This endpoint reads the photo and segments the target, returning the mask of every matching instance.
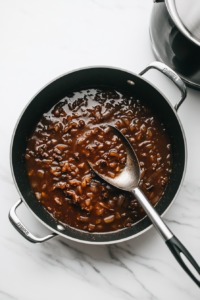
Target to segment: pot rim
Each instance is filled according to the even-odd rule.
[[[49,82],[45,85],[36,93],[34,95],[28,102],[25,106],[18,118],[13,131],[11,139],[10,148],[10,164],[11,172],[15,186],[23,202],[26,206],[31,212],[44,226],[58,235],[68,239],[74,241],[85,244],[96,245],[103,245],[114,244],[124,242],[134,238],[144,233],[152,228],[153,224],[150,225],[146,228],[136,234],[130,236],[119,240],[107,241],[103,242],[89,241],[78,239],[68,236],[64,234],[60,231],[54,229],[48,225],[42,220],[38,216],[29,206],[26,201],[23,197],[16,181],[13,168],[12,155],[13,142],[18,125],[26,109],[35,98],[41,91],[52,83],[61,78],[72,73],[80,71],[89,69],[98,68],[113,69],[129,73],[145,81],[160,93],[163,98],[164,98],[171,108],[175,115],[178,121],[183,137],[184,144],[185,148],[185,159],[184,168],[179,186],[175,195],[173,199],[169,205],[161,215],[163,217],[170,208],[174,202],[178,195],[182,186],[185,176],[187,165],[187,161],[188,155],[186,138],[184,130],[180,119],[175,109],[171,103],[166,97],[159,89],[146,79],[139,75],[128,70],[116,67],[109,66],[103,65],[97,65],[93,66],[89,66],[71,70],[71,71],[62,74],[62,75],[58,76]],[[138,221],[139,222],[148,216],[145,216],[144,218]],[[110,232],[106,232],[105,234],[112,233]]]

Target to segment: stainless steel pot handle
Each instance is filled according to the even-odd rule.
[[[32,234],[29,231],[23,224],[19,219],[17,215],[16,214],[16,210],[18,206],[22,204],[23,201],[21,199],[10,209],[9,214],[9,219],[12,224],[19,233],[25,238],[29,241],[33,243],[41,243],[46,241],[58,235],[55,233],[53,233],[43,238],[38,238],[36,237]]]
[[[176,74],[173,70],[163,63],[156,61],[154,62],[153,62],[148,66],[141,72],[138,74],[141,76],[146,73],[149,69],[155,69],[159,71],[165,75],[171,80],[172,80],[175,85],[177,86],[181,93],[181,98],[178,102],[174,107],[174,108],[177,112],[180,106],[183,102],[187,95],[187,90],[185,85],[181,78]]]

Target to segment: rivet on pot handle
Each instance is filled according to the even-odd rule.
[[[148,66],[141,72],[138,74],[141,76],[146,73],[149,69],[155,69],[159,71],[165,75],[171,80],[172,80],[175,85],[177,86],[181,93],[181,98],[178,102],[174,107],[174,108],[177,112],[180,106],[183,102],[187,95],[187,90],[185,85],[181,78],[176,74],[173,70],[163,63],[156,61],[154,62],[153,62]]]
[[[20,199],[10,210],[9,215],[9,219],[12,224],[19,233],[25,238],[29,241],[33,243],[41,243],[46,241],[58,235],[54,233],[53,233],[47,236],[42,238],[38,238],[36,237],[32,234],[29,231],[22,223],[19,219],[17,215],[16,214],[16,210],[19,205],[22,204],[22,200]]]

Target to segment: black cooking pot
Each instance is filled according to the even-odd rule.
[[[127,91],[137,96],[138,98],[147,103],[164,123],[171,141],[172,151],[173,166],[169,181],[164,194],[156,206],[157,211],[161,216],[168,210],[179,192],[185,173],[187,156],[185,135],[177,113],[178,108],[186,97],[186,87],[178,75],[168,67],[162,63],[158,62],[154,62],[138,75],[121,69],[109,67],[90,67],[72,71],[57,78],[51,82],[36,94],[23,111],[15,127],[11,144],[11,168],[14,181],[20,195],[20,200],[14,205],[10,211],[9,216],[11,222],[18,231],[27,239],[32,242],[36,243],[45,241],[57,235],[77,241],[85,243],[96,244],[104,244],[115,243],[127,240],[137,236],[148,230],[153,225],[147,216],[130,227],[107,233],[92,233],[73,228],[67,225],[65,226],[51,216],[36,198],[31,188],[26,170],[24,154],[26,147],[26,141],[31,132],[44,113],[70,92],[88,88],[105,86]],[[156,69],[163,73],[173,81],[181,91],[181,100],[173,107],[166,97],[154,86],[145,79],[140,76],[151,68]],[[26,227],[21,222],[16,215],[15,210],[23,201],[34,215],[48,228],[54,233],[43,238],[38,238],[32,235]]]

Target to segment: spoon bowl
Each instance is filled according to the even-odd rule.
[[[140,167],[138,159],[134,150],[129,142],[125,137],[118,129],[111,125],[108,125],[114,133],[122,142],[125,148],[126,154],[127,152],[127,157],[126,164],[122,172],[118,173],[120,174],[113,178],[112,178],[99,173],[95,170],[94,169],[92,164],[88,160],[88,163],[91,169],[101,178],[111,185],[125,191],[131,191],[138,186],[140,178]]]

